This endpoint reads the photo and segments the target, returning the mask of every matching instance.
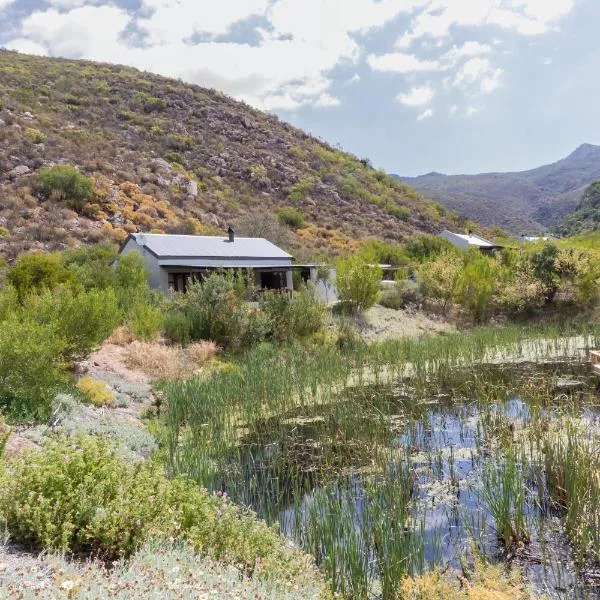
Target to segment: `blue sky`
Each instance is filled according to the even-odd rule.
[[[125,64],[218,89],[278,116],[391,172],[412,176],[430,171],[453,173],[524,169],[562,158],[582,142],[600,143],[599,79],[600,47],[597,42],[600,5],[596,0],[218,0],[0,0],[0,45],[27,53],[90,59]]]

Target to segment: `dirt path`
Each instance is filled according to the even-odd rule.
[[[366,312],[358,323],[361,336],[368,342],[404,337],[418,337],[426,334],[456,331],[455,326],[439,316],[430,314],[414,309],[394,310],[377,305]]]

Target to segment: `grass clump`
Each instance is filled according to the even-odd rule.
[[[208,492],[186,478],[166,479],[161,467],[152,460],[132,464],[121,459],[108,441],[92,437],[79,436],[51,440],[40,450],[30,450],[8,464],[1,475],[0,510],[4,516],[12,539],[33,549],[78,553],[92,553],[107,559],[128,558],[150,538],[172,538],[187,542],[195,551],[226,563],[239,566],[244,572],[282,583],[302,580],[312,572],[318,581],[308,556],[288,547],[276,530],[257,520],[252,512],[235,506],[227,499]]]
[[[104,382],[95,379],[90,376],[84,376],[77,384],[77,388],[84,394],[91,404],[98,406],[112,406],[116,399],[116,394]]]

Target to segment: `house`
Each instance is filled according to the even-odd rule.
[[[151,276],[151,286],[164,292],[173,291],[184,292],[190,280],[219,269],[251,270],[254,274],[257,289],[284,289],[293,290],[292,268],[301,268],[301,275],[306,278],[315,278],[310,265],[292,265],[292,256],[266,239],[237,237],[233,229],[229,228],[227,237],[138,233],[130,234],[120,250],[120,255],[126,255],[132,252],[140,253],[146,260]]]
[[[504,247],[496,244],[482,237],[475,235],[470,232],[467,234],[458,234],[445,230],[439,235],[448,240],[455,246],[464,250],[475,248],[484,253],[490,254],[504,249]]]

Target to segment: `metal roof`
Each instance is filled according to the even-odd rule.
[[[442,234],[447,235],[454,236],[455,238],[459,238],[467,242],[469,245],[481,247],[496,247],[496,244],[479,236],[471,234],[459,234],[445,230]]]
[[[198,259],[202,258],[217,259],[270,259],[291,261],[292,256],[264,238],[253,238],[235,237],[234,241],[230,242],[228,237],[135,233],[130,236],[135,239],[138,245],[145,247],[159,259]]]

